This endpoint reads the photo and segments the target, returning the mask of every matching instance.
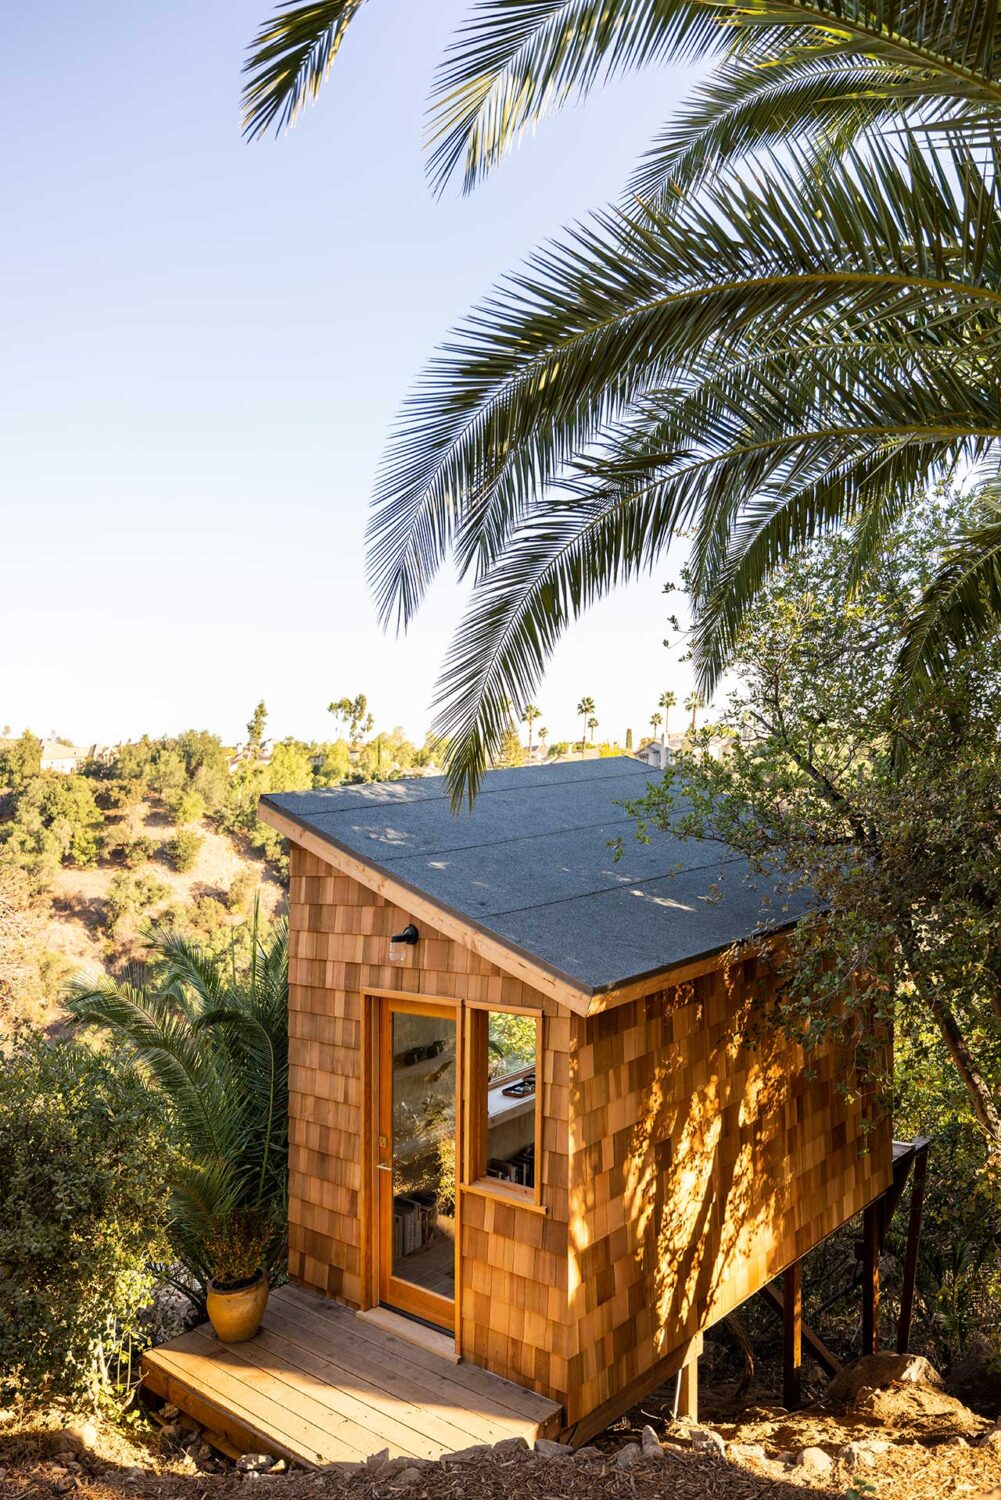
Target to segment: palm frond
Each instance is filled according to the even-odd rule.
[[[248,75],[243,92],[243,131],[249,139],[259,138],[273,128],[278,132],[294,123],[306,103],[316,100],[350,24],[363,5],[364,0],[308,0],[304,3],[281,7],[259,28],[243,70]]]
[[[972,523],[956,539],[914,615],[900,654],[900,664],[906,678],[939,676],[956,654],[1001,630],[1001,485],[996,481],[984,487],[980,499],[979,512]]]

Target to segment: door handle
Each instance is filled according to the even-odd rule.
[[[377,1163],[377,1169],[386,1172],[391,1172],[393,1167],[389,1164],[381,1163]]]

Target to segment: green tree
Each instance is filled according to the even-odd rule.
[[[530,703],[524,709],[522,719],[527,726],[528,735],[527,757],[530,764],[532,760],[533,736],[534,723],[541,717],[541,712],[535,705]]]
[[[988,641],[958,657],[948,681],[924,683],[917,698],[905,691],[893,666],[900,633],[967,507],[934,500],[915,505],[887,538],[870,574],[855,575],[852,538],[843,536],[819,544],[774,575],[738,638],[735,667],[743,686],[732,695],[726,716],[746,733],[719,762],[704,754],[717,730],[705,728],[636,810],[641,817],[690,837],[719,839],[739,850],[778,893],[762,900],[762,920],[781,922],[788,904],[809,889],[820,904],[793,932],[785,971],[786,1025],[815,1040],[832,1027],[864,1053],[893,1021],[913,1037],[932,1027],[954,1068],[992,1159],[1001,1166],[1001,967],[998,941],[1001,906],[1001,640]]]
[[[860,567],[873,557],[886,526],[926,482],[971,457],[982,462],[982,504],[952,541],[907,625],[901,668],[937,672],[1001,611],[1001,494],[996,366],[1001,324],[1001,216],[992,176],[1001,118],[1001,11],[981,0],[906,0],[895,6],[855,0],[619,0],[542,5],[536,0],[498,0],[477,9],[441,68],[431,112],[431,173],[439,185],[460,169],[469,187],[543,114],[625,70],[702,55],[717,65],[644,160],[626,207],[601,214],[502,284],[449,339],[416,390],[382,473],[370,553],[384,619],[408,623],[452,544],[479,568],[472,603],[446,667],[438,728],[450,737],[452,795],[468,795],[505,728],[503,700],[531,698],[558,635],[583,607],[655,560],[682,530],[694,529],[694,649],[703,688],[718,680],[743,616],[771,567],[820,529],[851,519]],[[262,27],[247,68],[246,123],[251,135],[288,120],[318,89],[361,0],[282,10]],[[739,174],[746,155],[758,155],[757,174]]]
[[[261,932],[255,915],[250,956],[241,962],[237,951],[218,959],[172,933],[153,932],[149,939],[151,966],[123,983],[107,978],[95,985],[75,984],[66,1005],[79,1025],[98,1028],[142,1064],[181,1149],[156,1177],[169,1183],[171,1202],[170,1236],[174,1253],[202,1297],[213,1270],[210,1247],[235,1213],[250,1214],[273,1229],[266,1268],[274,1274],[283,1264],[287,1209],[288,1081],[287,1022],[288,949],[286,924],[278,923],[268,938]]]
[[[666,751],[667,739],[669,728],[669,710],[677,704],[677,698],[674,692],[667,690],[662,693],[658,700],[658,707],[663,710],[664,720],[662,739],[662,748]]]
[[[703,698],[698,692],[693,690],[686,698],[684,705],[685,709],[691,713],[690,732],[693,737],[696,732],[696,726],[697,714],[705,705]]]
[[[594,741],[594,732],[600,722],[592,715],[586,720],[586,726],[589,732],[592,745]]]
[[[589,696],[585,696],[579,702],[577,706],[577,714],[582,718],[582,728],[580,745],[582,755],[584,749],[586,720],[595,713],[595,704],[593,698]]]
[[[123,1055],[111,1059],[75,1042],[33,1036],[0,1055],[0,1395],[97,1399],[130,1384],[129,1344],[144,1337],[144,1314],[155,1288],[155,1265],[168,1259],[161,1174],[170,1172],[174,1154],[157,1104]]]
[[[371,733],[374,723],[373,717],[369,711],[366,695],[359,693],[352,699],[346,697],[330,703],[328,710],[345,729],[352,748],[365,736]]]
[[[350,777],[353,767],[348,743],[344,738],[317,747],[317,754],[314,766],[314,783],[318,786],[328,786],[337,785],[345,781]]]
[[[548,728],[542,726],[539,730],[539,738],[540,744],[545,754],[546,741],[548,740],[549,734]]]
[[[524,762],[524,753],[517,730],[511,723],[502,740],[494,761],[495,768],[505,768],[521,766]]]
[[[95,864],[103,843],[103,818],[95,798],[92,781],[81,776],[44,771],[25,782],[16,797],[11,820],[0,826],[0,858],[39,876],[51,875],[61,862],[82,867]]]
[[[267,717],[267,709],[263,698],[257,704],[247,725],[247,749],[252,758],[257,758],[262,754]]]
[[[176,870],[180,873],[188,872],[193,868],[204,843],[204,838],[193,829],[181,827],[166,844],[167,855]]]
[[[655,737],[656,737],[663,723],[663,717],[658,711],[651,715],[649,721]]]
[[[174,794],[168,801],[168,806],[177,824],[182,825],[199,822],[207,811],[204,799],[200,793],[192,788],[188,787]]]
[[[631,728],[627,728],[625,736],[625,748],[627,752],[631,752],[633,749],[633,732]]]
[[[42,741],[26,729],[21,737],[7,745],[0,753],[0,782],[14,792],[20,791],[30,779],[41,774]]]

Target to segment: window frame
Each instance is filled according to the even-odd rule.
[[[468,1016],[465,1031],[466,1122],[463,1157],[463,1190],[469,1193],[544,1212],[542,1177],[544,1018],[542,1010],[478,1001],[467,1003]],[[535,1043],[534,1145],[535,1181],[532,1187],[486,1176],[487,1098],[490,1086],[488,1077],[487,1040],[490,1014],[526,1016],[534,1019],[536,1028]],[[495,1086],[531,1071],[528,1066],[494,1081]]]

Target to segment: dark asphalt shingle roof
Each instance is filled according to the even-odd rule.
[[[622,802],[640,797],[661,775],[635,760],[623,757],[488,772],[471,815],[452,815],[442,778],[417,779],[267,796],[262,801],[334,847],[350,853],[583,990],[597,992],[718,951],[766,929],[788,925],[807,909],[804,897],[791,902],[751,880],[746,861],[725,844],[679,839],[670,833],[650,829],[650,843],[639,842]],[[609,842],[621,836],[623,853],[616,863]]]

